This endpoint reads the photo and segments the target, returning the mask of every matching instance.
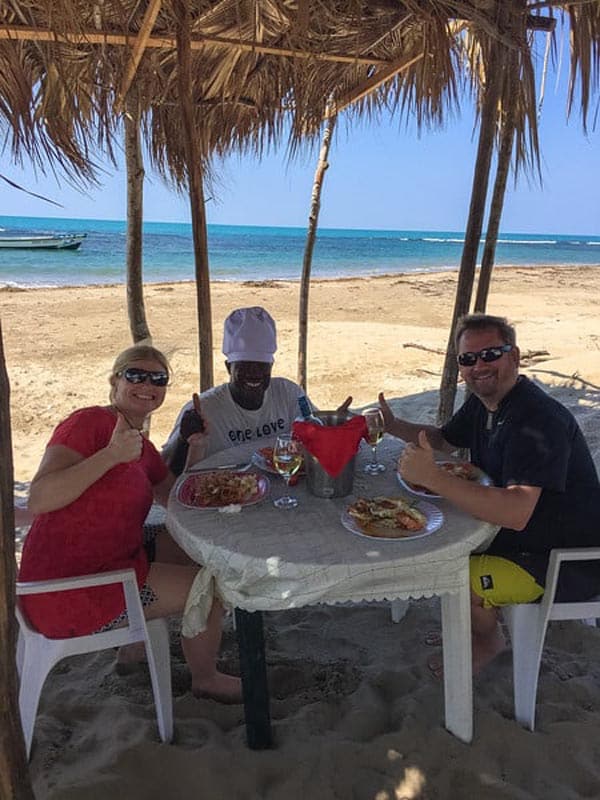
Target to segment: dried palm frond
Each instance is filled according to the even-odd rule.
[[[211,160],[233,151],[261,154],[287,137],[290,154],[315,141],[325,115],[345,110],[346,124],[392,111],[401,119],[415,119],[417,126],[440,126],[460,105],[465,89],[481,99],[491,50],[497,44],[506,55],[517,49],[519,77],[517,97],[510,93],[507,75],[498,109],[498,123],[508,102],[518,105],[516,168],[537,169],[539,147],[535,117],[536,104],[533,21],[536,28],[549,27],[546,17],[555,16],[569,26],[571,51],[570,108],[578,95],[585,127],[592,97],[598,90],[600,47],[600,3],[515,0],[211,0],[189,0],[185,5],[189,28],[191,87],[197,144],[206,169]],[[185,148],[177,115],[180,107],[177,52],[178,0],[152,2],[152,24],[132,62],[135,38],[144,27],[150,2],[135,0],[6,0],[0,7],[0,126],[15,157],[25,154],[43,168],[57,165],[84,179],[93,175],[93,158],[98,148],[109,153],[121,120],[114,110],[125,107],[123,92],[136,87],[147,145],[158,168],[181,187],[185,182]]]

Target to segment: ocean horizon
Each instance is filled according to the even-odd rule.
[[[118,284],[126,281],[126,222],[88,219],[0,216],[0,237],[55,233],[87,233],[86,239],[78,250],[0,250],[0,287],[26,288]],[[311,278],[328,279],[455,270],[459,268],[465,232],[448,231],[374,230],[319,228],[313,254]],[[307,228],[208,224],[208,238],[211,281],[300,280]],[[496,249],[496,266],[600,266],[600,236],[541,233],[537,234],[501,232]],[[190,223],[145,222],[143,232],[143,277],[145,284],[194,280],[192,232]]]

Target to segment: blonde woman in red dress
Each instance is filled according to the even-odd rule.
[[[156,546],[156,561],[150,561],[143,542],[143,524],[153,500],[165,505],[174,477],[151,442],[141,433],[145,419],[163,403],[169,379],[169,366],[164,354],[152,347],[138,344],[117,356],[110,378],[110,405],[78,409],[56,427],[30,488],[29,509],[35,518],[24,544],[19,579],[23,581],[44,580],[134,567],[147,619],[181,614],[197,569],[172,542]],[[124,602],[121,588],[117,585],[23,597],[24,607],[32,625],[47,636],[58,638],[106,630],[124,623]],[[207,630],[192,638],[182,637],[182,648],[191,672],[193,693],[227,702],[238,702],[241,698],[240,679],[217,671],[216,662],[221,639],[222,607],[215,603],[210,613]],[[191,461],[204,457],[205,435],[197,432],[189,437]]]

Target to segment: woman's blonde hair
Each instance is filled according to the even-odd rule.
[[[161,364],[169,377],[171,376],[171,369],[167,358],[163,353],[151,345],[138,344],[124,350],[117,356],[113,365],[109,379],[111,387],[109,397],[111,404],[114,400],[114,396],[117,379],[123,371],[134,363],[144,360],[154,360]]]

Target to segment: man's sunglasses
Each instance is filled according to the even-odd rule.
[[[162,387],[167,386],[169,378],[168,374],[163,371],[149,371],[138,368],[128,368],[119,373],[127,382],[134,384],[144,383],[148,378],[153,386]]]
[[[462,353],[457,356],[458,365],[465,367],[470,367],[474,366],[479,358],[486,363],[491,363],[501,358],[504,353],[509,352],[513,349],[513,344],[505,344],[500,346],[485,348],[479,351],[475,352],[470,351]]]

